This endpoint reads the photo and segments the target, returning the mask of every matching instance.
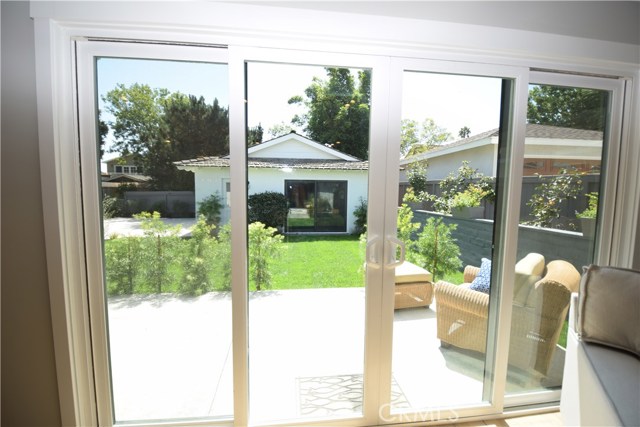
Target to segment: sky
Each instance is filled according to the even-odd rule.
[[[426,118],[432,118],[438,126],[445,128],[456,138],[463,125],[469,127],[472,135],[498,127],[500,102],[500,79],[427,73],[405,72],[403,79],[402,119],[412,119],[421,122]],[[129,86],[134,83],[143,83],[155,88],[165,88],[172,92],[179,92],[204,97],[209,104],[216,97],[221,105],[228,106],[228,73],[226,64],[110,58],[100,58],[97,64],[97,91],[103,120],[110,121],[114,118],[106,112],[102,97],[119,83]],[[270,138],[268,131],[272,126],[283,122],[289,124],[293,116],[304,111],[303,107],[288,104],[288,100],[295,95],[303,95],[315,75],[324,78],[326,74],[323,67],[252,62],[247,66],[248,125],[252,127],[260,123],[265,130],[264,139]],[[106,153],[105,159],[116,157],[115,153]],[[107,143],[107,148],[113,136],[109,135]]]

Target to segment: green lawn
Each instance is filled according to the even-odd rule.
[[[364,251],[361,247],[357,236],[325,236],[315,235],[313,236],[285,236],[284,243],[286,247],[280,259],[273,261],[271,270],[272,274],[271,289],[291,289],[314,288],[347,287],[359,287],[364,286]],[[455,272],[446,275],[443,279],[456,284],[462,283],[463,272]]]
[[[347,287],[358,287],[364,285],[363,265],[364,255],[357,236],[285,236],[284,243],[286,247],[279,259],[273,261],[271,289],[291,289],[314,288]]]

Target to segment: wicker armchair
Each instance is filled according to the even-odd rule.
[[[577,291],[581,275],[570,263],[560,260],[552,261],[544,268],[544,259],[540,254],[530,254],[516,266],[516,280],[512,315],[509,364],[527,370],[533,369],[543,375],[547,373],[569,306],[571,293]],[[477,267],[467,266],[464,273],[465,284],[457,286],[443,281],[436,282],[435,292],[437,319],[437,335],[444,347],[451,345],[484,353],[486,349],[489,295],[470,289],[468,284],[473,281],[479,270]],[[522,265],[537,257],[543,261],[528,271],[523,271]],[[544,269],[544,277],[539,278]]]

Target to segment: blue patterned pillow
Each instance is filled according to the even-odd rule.
[[[490,289],[491,273],[491,260],[482,257],[482,261],[479,273],[477,275],[471,284],[470,289],[481,292],[488,293]]]

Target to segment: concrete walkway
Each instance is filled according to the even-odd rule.
[[[231,299],[229,293],[214,292],[197,297],[184,297],[165,295],[113,297],[109,301],[109,323],[115,411],[117,421],[206,417],[230,417],[233,411],[233,398],[231,330]],[[251,292],[249,304],[249,334],[250,406],[252,420],[296,419],[303,416],[305,409],[301,405],[310,398],[301,392],[301,384],[310,380],[327,383],[310,396],[322,405],[335,379],[341,377],[357,378],[364,370],[364,288],[340,288]],[[436,336],[436,307],[427,308],[404,309],[395,311],[392,369],[396,390],[402,395],[396,410],[430,408],[481,402],[484,357],[451,349],[441,349]],[[349,400],[335,415],[349,416],[362,400],[361,388],[340,396]],[[508,379],[507,392],[518,392],[530,387],[525,378],[511,375]],[[562,374],[562,360],[558,359],[552,375],[558,380]]]

